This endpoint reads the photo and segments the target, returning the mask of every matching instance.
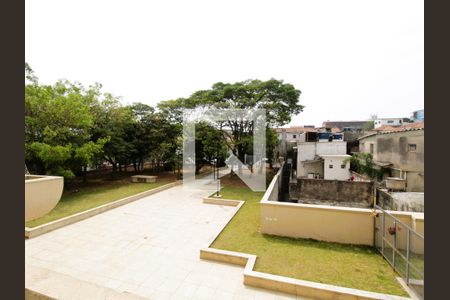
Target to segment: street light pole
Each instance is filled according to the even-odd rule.
[[[216,176],[217,182],[217,188],[216,197],[220,197],[220,184],[219,173],[218,162],[218,158],[216,157],[214,161],[215,165],[215,171],[213,172],[217,172]]]

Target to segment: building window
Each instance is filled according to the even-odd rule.
[[[416,152],[417,148],[416,144],[409,144],[408,147],[409,152]]]
[[[344,169],[346,168],[346,164],[341,164],[341,168]]]
[[[331,165],[330,163],[329,168],[332,169],[333,167],[332,163]]]
[[[390,124],[394,123],[394,121],[392,120],[388,120],[387,123]]]
[[[374,143],[370,144],[370,154],[373,154],[374,152],[374,144],[372,144]]]
[[[296,137],[295,133],[293,136],[294,140]]]

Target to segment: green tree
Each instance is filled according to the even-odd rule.
[[[223,163],[226,157],[227,153],[227,146],[225,141],[223,132],[217,129],[213,126],[205,122],[196,123],[195,140],[196,164],[196,174],[198,174],[200,169],[204,165],[209,165],[213,159],[218,159],[218,163]]]
[[[105,140],[91,140],[90,131],[93,125],[93,116],[90,109],[89,103],[94,92],[85,89],[79,84],[66,81],[59,81],[53,85],[40,85],[35,77],[32,83],[25,86],[25,155],[26,161],[33,171],[45,174],[61,175],[68,179],[73,178],[77,172],[81,172],[81,167],[91,162],[93,157],[101,151]],[[26,65],[26,74],[32,69]]]
[[[374,121],[367,121],[363,126],[363,128],[361,128],[365,131],[369,131],[374,129]]]
[[[276,155],[275,150],[278,144],[278,139],[277,134],[274,129],[268,127],[267,129],[266,127],[266,148],[267,158],[271,168],[272,168],[273,161],[276,159]]]
[[[127,164],[129,156],[129,152],[132,151],[132,145],[130,144],[129,137],[130,127],[134,126],[136,122],[130,107],[123,107],[120,102],[120,98],[115,97],[108,93],[104,95],[105,99],[99,102],[99,104],[94,111],[94,125],[92,131],[93,138],[97,140],[108,138],[108,141],[104,144],[103,151],[103,159],[110,163],[112,166],[112,171],[111,175],[113,177],[119,166],[119,171],[122,165]]]
[[[215,109],[266,109],[267,126],[281,126],[290,122],[291,116],[299,113],[303,110],[303,106],[299,104],[299,99],[301,92],[295,88],[292,84],[285,83],[281,80],[271,79],[267,81],[255,80],[248,80],[231,84],[219,82],[213,85],[211,89],[198,91],[194,93],[188,98],[182,98],[161,102],[157,107],[170,119],[179,122],[182,120],[182,109],[187,108],[196,108],[201,107]],[[245,154],[252,154],[252,138],[254,125],[252,121],[238,120],[228,120],[217,124],[217,127],[227,133],[226,141],[229,149],[243,162]]]
[[[368,153],[355,153],[349,158],[344,161],[346,162],[350,161],[350,169],[355,172],[368,175],[371,179],[376,180],[382,180],[384,174],[388,171],[384,168],[380,167],[382,168],[376,166],[373,160],[372,154]]]

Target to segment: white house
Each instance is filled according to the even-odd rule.
[[[343,180],[348,180],[350,176],[349,168],[350,166],[349,162],[344,163],[344,160],[350,156],[346,154],[347,142],[340,140],[325,140],[318,140],[311,142],[297,142],[297,178],[316,178],[334,180],[332,179]]]
[[[333,180],[348,180],[351,176],[349,169],[350,167],[350,160],[349,162],[350,155],[345,154],[343,155],[321,155],[320,157],[324,159],[324,179]]]
[[[379,118],[374,120],[374,128],[378,128],[384,125],[393,126],[399,126],[403,125],[403,118]]]

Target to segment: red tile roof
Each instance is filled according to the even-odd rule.
[[[422,122],[417,122],[413,123],[406,123],[403,125],[398,127],[394,127],[386,125],[384,125],[376,129],[375,130],[375,131],[383,133],[398,132],[400,132],[412,130],[419,130],[424,129],[424,123]]]
[[[402,132],[418,130],[424,130],[424,123],[422,122],[416,122],[414,123],[406,123],[403,125],[398,127],[394,127],[386,125],[381,126],[378,128],[374,129],[369,133],[366,135],[359,138],[358,140],[364,139],[364,138],[378,134],[387,134],[391,133]]]
[[[274,129],[277,133],[281,133],[283,131],[281,130],[286,130],[287,133],[293,133],[310,132],[317,132],[318,128],[314,128],[298,126],[290,126],[292,127],[284,128],[276,128]]]

